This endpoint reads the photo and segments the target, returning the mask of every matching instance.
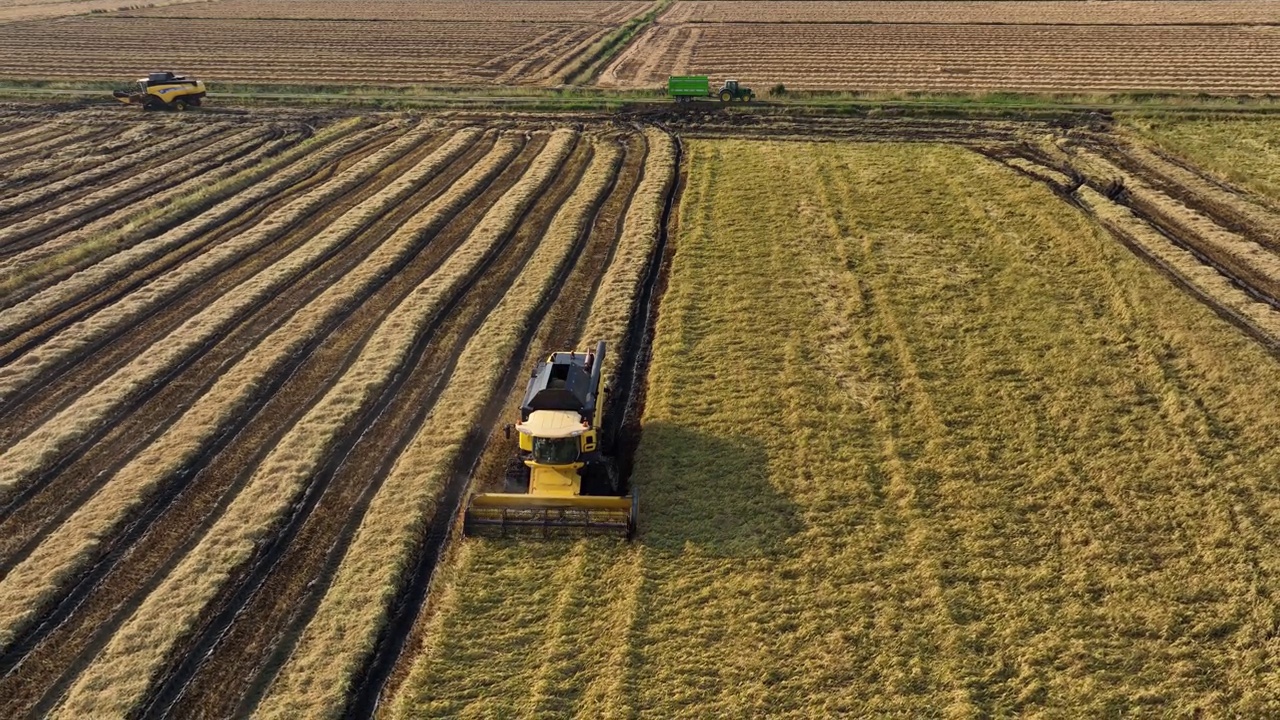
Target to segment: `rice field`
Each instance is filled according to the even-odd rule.
[[[1114,714],[1267,715],[1280,691],[1270,639],[1280,612],[1273,597],[1278,562],[1273,474],[1280,452],[1271,398],[1279,390],[1274,357],[1030,174],[955,146],[695,140],[686,142],[688,177],[681,200],[675,253],[657,325],[635,476],[644,509],[639,541],[629,547],[594,540],[554,543],[467,539],[443,569],[434,608],[420,623],[417,656],[390,706],[395,717],[589,716],[606,717]]]

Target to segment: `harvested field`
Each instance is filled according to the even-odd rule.
[[[573,71],[576,61],[626,18],[647,10],[648,2],[506,2],[438,3],[377,2],[358,6],[353,17],[351,5],[320,3],[195,3],[145,17],[129,12],[0,26],[0,79],[117,80],[136,78],[142,68],[174,68],[212,82],[319,84],[557,84],[564,73]]]
[[[465,540],[445,569],[390,715],[401,717],[587,716],[592,717],[916,716],[1115,715],[1144,712],[1267,716],[1280,689],[1270,638],[1276,616],[1278,514],[1272,468],[1280,461],[1280,428],[1272,400],[1280,389],[1275,357],[1169,281],[1058,196],[1075,196],[1109,216],[1118,203],[1091,189],[1051,184],[1068,177],[1024,156],[1006,167],[959,148],[924,144],[851,144],[693,140],[666,293],[659,312],[634,479],[642,499],[642,531],[636,544]]]
[[[1280,8],[1268,0],[1110,0],[1106,2],[1036,0],[863,0],[852,2],[845,0],[679,0],[662,17],[663,23],[898,23],[1054,25],[1268,25],[1280,23]],[[181,12],[177,8],[150,12]]]
[[[446,538],[461,486],[452,473],[483,452],[495,409],[506,402],[527,359],[579,334],[588,308],[625,317],[645,278],[629,266],[647,264],[668,181],[652,192],[641,178],[671,178],[674,161],[651,146],[671,143],[664,133],[507,121],[470,123],[394,115],[309,120],[311,130],[285,117],[200,115],[160,119],[161,130],[254,143],[290,141],[245,168],[233,154],[207,170],[238,179],[214,197],[191,188],[171,201],[164,224],[131,224],[137,204],[84,209],[118,229],[118,241],[81,259],[82,272],[51,281],[21,274],[29,256],[59,236],[28,243],[5,260],[17,274],[0,314],[0,412],[0,682],[0,715],[94,717],[165,713],[177,716],[284,715],[303,698],[309,716],[336,715],[370,691],[374,698],[403,641],[387,633],[400,613],[413,617],[431,537]],[[85,112],[62,115],[66,133],[82,127],[128,133],[150,115]],[[28,181],[0,191],[0,202],[60,181],[26,169],[58,155],[56,149],[12,164]],[[108,180],[86,176],[86,198],[147,171],[126,166]],[[29,124],[0,119],[0,137],[47,143]],[[36,219],[62,212],[62,205],[28,205],[0,211]],[[607,339],[625,345],[626,326]],[[235,210],[234,222],[208,222]]]
[[[209,2],[188,3],[181,6],[131,9],[121,15],[142,17],[244,19],[380,20],[455,22],[477,22],[568,23],[619,24],[647,10],[652,4],[641,0],[450,0],[436,0],[426,3],[409,0],[362,0],[358,3],[341,0],[213,0]]]
[[[136,0],[0,0],[0,23],[37,20],[107,12],[130,9],[136,6]],[[179,4],[191,2],[189,0],[148,0],[148,5],[159,7],[172,3]]]
[[[644,32],[606,68],[597,83],[604,87],[656,87],[672,74],[708,74],[718,79],[735,77],[763,92],[778,82],[789,88],[859,91],[969,91],[1104,92],[1177,91],[1219,93],[1260,93],[1280,91],[1280,26],[1133,26],[756,23],[671,23],[664,18]]]

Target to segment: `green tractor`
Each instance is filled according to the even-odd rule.
[[[721,102],[739,101],[748,102],[754,98],[754,94],[751,89],[742,85],[736,80],[726,80],[717,92],[712,94],[708,76],[669,76],[668,93],[678,102],[687,102],[700,98],[718,97]]]

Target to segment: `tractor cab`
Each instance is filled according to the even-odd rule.
[[[722,85],[718,94],[719,98],[722,102],[728,102],[734,100],[738,100],[748,102],[753,99],[754,95],[751,89],[740,84],[738,80],[734,79],[727,79]]]

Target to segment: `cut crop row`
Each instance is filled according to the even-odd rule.
[[[500,168],[509,167],[518,177],[527,161],[509,163],[514,146],[506,140],[489,154],[490,138],[385,218],[388,229],[367,232],[373,248],[381,248],[382,233],[398,227],[382,249],[345,275],[314,278],[318,288],[329,288],[306,304],[273,336],[264,336],[227,377],[205,392],[181,422],[148,455],[156,460],[195,451],[189,462],[159,465],[166,477],[152,477],[146,456],[132,463],[117,477],[123,481],[121,499],[130,503],[128,492],[161,492],[142,512],[143,533],[133,532],[140,524],[135,520],[115,545],[132,550],[119,559],[119,549],[103,548],[105,565],[86,580],[88,596],[70,618],[72,644],[77,655],[67,655],[65,632],[45,639],[36,649],[37,654],[60,665],[88,663],[149,592],[170,572],[230,503],[266,455],[335,379],[340,377],[388,310],[446,255],[455,234],[466,231],[475,221],[457,213]],[[16,680],[44,711],[67,687],[47,684],[48,677],[18,674]],[[476,203],[487,204],[500,195],[510,183],[499,182]],[[407,250],[413,257],[406,266],[396,255]],[[445,231],[431,238],[441,222],[447,223]],[[232,407],[226,403],[247,402],[247,407]],[[156,489],[145,486],[160,481]]]
[[[1059,2],[1007,0],[867,0],[859,2],[845,2],[837,0],[681,0],[661,17],[662,24],[685,22],[714,23],[894,23],[1037,25],[1063,24],[1068,25],[1272,25],[1280,23],[1280,12],[1267,0],[1115,0],[1104,3]],[[176,8],[150,12],[167,14],[181,12]]]
[[[265,539],[304,490],[333,442],[396,372],[418,329],[431,322],[450,292],[451,285],[466,276],[466,257],[478,263],[489,244],[497,242],[551,177],[574,143],[572,133],[556,136],[523,179],[471,235],[476,247],[464,245],[418,291],[408,296],[379,327],[341,378],[284,434],[215,523],[140,606],[76,682],[59,712],[70,717],[128,712],[140,702],[177,639],[200,621],[203,609],[222,589],[222,579],[253,557],[258,540]]]

